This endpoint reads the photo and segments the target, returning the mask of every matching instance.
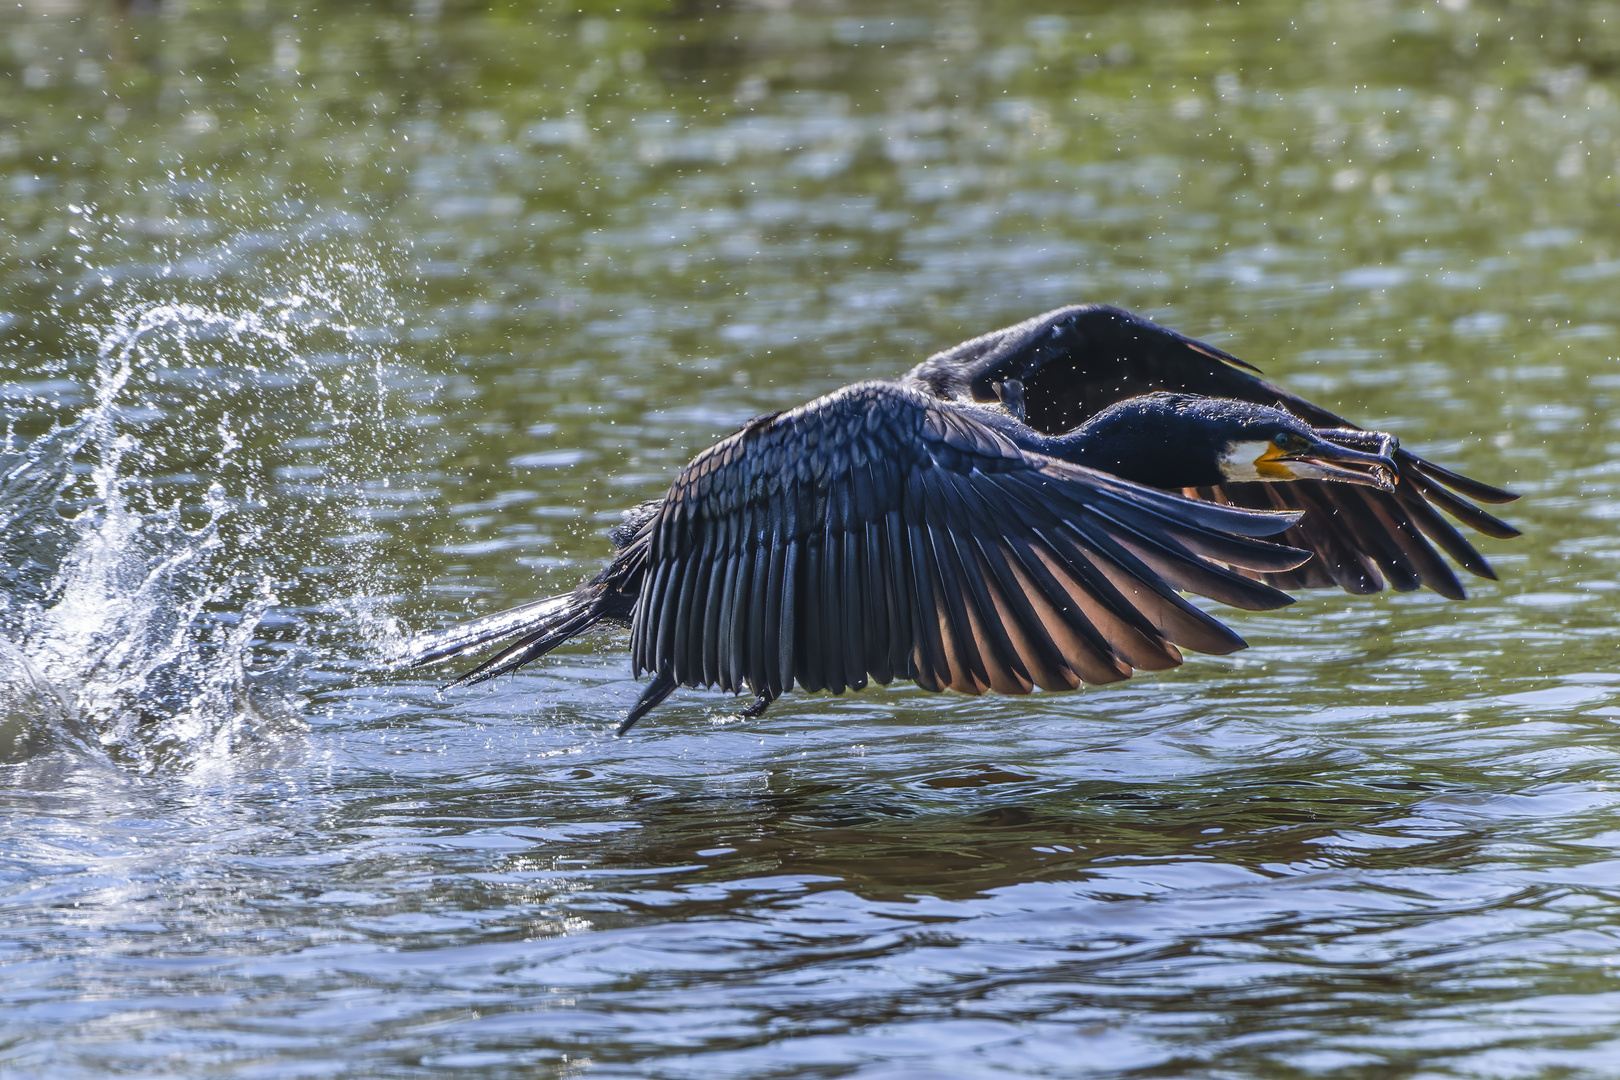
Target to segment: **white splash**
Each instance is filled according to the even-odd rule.
[[[282,299],[264,311],[227,314],[188,304],[147,305],[119,318],[99,342],[89,404],[75,421],[25,445],[7,440],[0,477],[0,533],[9,547],[17,537],[55,535],[57,551],[33,559],[49,572],[30,600],[27,588],[13,587],[5,597],[11,643],[0,642],[0,763],[39,752],[42,747],[89,753],[138,772],[161,770],[193,774],[231,765],[247,747],[263,749],[302,729],[285,675],[293,653],[260,656],[256,633],[279,600],[289,568],[273,549],[287,522],[265,507],[265,461],[248,455],[242,431],[286,416],[286,403],[269,396],[254,399],[251,377],[268,375],[313,394],[319,423],[348,434],[374,418],[358,414],[311,373],[285,324],[298,305]],[[229,342],[239,370],[223,373],[238,390],[219,420],[201,424],[194,408],[170,409],[161,430],[148,424],[144,439],[129,417],[157,411],[147,389],[172,363],[195,369],[198,338]],[[156,494],[153,476],[174,469],[173,456],[209,462],[185,498]],[[343,500],[342,480],[305,493],[300,524],[311,526],[315,509]],[[207,359],[217,371],[222,353],[216,347]],[[31,714],[37,719],[32,731],[17,718]],[[231,493],[219,478],[233,476]]]

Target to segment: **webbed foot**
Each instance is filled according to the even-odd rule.
[[[777,695],[766,692],[756,693],[755,699],[751,705],[741,710],[740,715],[746,718],[756,718],[762,715],[771,703],[775,700]]]

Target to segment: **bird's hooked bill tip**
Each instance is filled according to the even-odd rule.
[[[1398,477],[1392,468],[1380,465],[1369,470],[1368,475],[1371,485],[1387,492],[1391,492],[1395,489]]]
[[[1299,456],[1298,460],[1319,478],[1372,487],[1387,492],[1394,491],[1399,478],[1394,460],[1386,455],[1362,452],[1326,441],[1322,446]]]

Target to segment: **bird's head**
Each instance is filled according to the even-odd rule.
[[[1210,486],[1226,483],[1328,480],[1393,490],[1396,474],[1394,438],[1380,433],[1314,428],[1288,411],[1243,401],[1172,393],[1155,393],[1118,402],[1084,424],[1085,442],[1110,460],[1101,467],[1125,478],[1166,488]],[[1370,447],[1365,451],[1349,443]]]

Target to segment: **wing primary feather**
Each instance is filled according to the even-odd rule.
[[[939,595],[944,600],[946,619],[941,632],[952,658],[952,668],[955,679],[951,687],[964,694],[981,695],[994,684],[981,649],[978,622],[974,615],[963,568],[959,565],[949,532],[942,526],[931,523],[928,531],[934,563],[938,568],[940,576]]]
[[[1382,494],[1365,500],[1372,513],[1377,517],[1389,539],[1404,552],[1422,583],[1448,599],[1459,600],[1466,598],[1466,593],[1453,571],[1423,537],[1405,502],[1396,495]]]
[[[1376,593],[1384,587],[1384,579],[1370,556],[1353,543],[1353,535],[1339,529],[1337,507],[1320,492],[1321,484],[1301,483],[1258,485],[1267,488],[1287,488],[1290,499],[1307,511],[1299,527],[1308,531],[1315,541],[1313,545],[1338,584],[1352,593],[1363,594]]]
[[[633,650],[633,665],[636,673],[658,670],[656,651],[658,643],[657,633],[659,626],[664,592],[663,585],[671,570],[671,563],[661,560],[655,564],[644,593],[638,599],[638,607],[633,624],[635,631],[635,646]]]
[[[844,627],[841,644],[844,660],[845,681],[851,690],[862,690],[867,682],[864,627],[867,602],[862,590],[862,580],[864,573],[864,541],[862,535],[852,529],[843,533],[841,541],[843,579],[842,583]]]
[[[1177,665],[1182,660],[1171,639],[1208,652],[1223,653],[1242,647],[1242,640],[1226,627],[1183,600],[1151,570],[1100,531],[1096,511],[1072,499],[1072,507],[1061,526],[1038,530],[1045,545],[1066,564],[1072,579],[1085,584],[1084,589],[1069,595],[1088,609],[1084,615],[1100,629],[1116,654],[1136,668],[1154,670]],[[1026,509],[1035,508],[1036,521],[1050,513],[1040,510],[1040,491],[1033,489],[1031,477],[1000,473],[995,479]],[[1194,501],[1176,498],[1168,507],[1197,507]],[[1091,523],[1083,534],[1076,524],[1080,519]]]
[[[1226,504],[1186,498],[1179,494],[1137,485],[1062,462],[1046,461],[1035,474],[998,473],[1003,480],[1017,478],[1026,492],[1036,480],[1045,485],[1035,492],[1035,502],[1050,506],[1052,512],[1083,508],[1100,500],[1122,500],[1137,513],[1154,515],[1164,521],[1167,528],[1185,529],[1191,527],[1242,537],[1268,537],[1282,533],[1299,521],[1299,511],[1292,509],[1281,512],[1261,510],[1258,506],[1234,502]]]
[[[679,599],[680,584],[686,563],[670,558],[661,569],[659,605],[656,614],[656,629],[655,668],[660,671],[672,669],[672,660],[676,613]]]
[[[1327,557],[1323,555],[1325,538],[1319,539],[1317,535],[1320,525],[1314,516],[1305,516],[1282,536],[1282,541],[1297,550],[1304,550],[1312,556],[1304,563],[1290,570],[1254,571],[1254,576],[1284,591],[1333,587],[1339,583],[1330,571]],[[1240,504],[1251,494],[1255,501],[1281,509],[1301,509],[1287,494],[1288,484],[1241,484],[1226,488],[1218,486],[1199,488],[1192,492],[1196,497],[1224,504]]]
[[[797,650],[796,678],[806,691],[818,691],[826,688],[823,657],[822,580],[824,572],[824,545],[820,537],[812,536],[806,541],[802,597],[800,637]]]
[[[1134,531],[1113,534],[1114,539],[1152,571],[1176,589],[1204,596],[1229,606],[1245,610],[1270,610],[1294,604],[1295,598],[1279,589],[1220,566],[1202,560],[1165,537],[1157,537]]]
[[[1061,528],[1062,520],[1042,498],[1051,482],[1012,474],[980,475],[979,482],[990,485],[997,495],[996,509],[1003,516],[1016,515],[1033,543],[1021,536],[1007,535],[1012,551],[1026,571],[1042,582],[1037,594],[1052,598],[1054,611],[1060,611],[1076,632],[1080,632],[1110,656],[1113,652],[1110,637],[1087,615],[1093,607],[1110,605],[1101,598],[1111,593],[1113,589],[1098,578],[1095,567],[1083,560],[1071,567],[1052,547],[1046,534]],[[1120,617],[1140,619],[1139,615],[1122,603]],[[1085,504],[1071,500],[1066,512],[1082,512]],[[1136,628],[1148,633],[1152,628],[1142,621]]]
[[[953,680],[941,627],[940,606],[932,583],[937,579],[932,566],[926,523],[920,520],[920,513],[913,515],[908,512],[907,532],[909,552],[908,567],[911,574],[913,598],[912,614],[914,649],[909,676],[926,690],[938,691],[952,684]]]
[[[883,686],[892,681],[893,673],[889,665],[890,643],[895,630],[892,614],[893,591],[884,557],[883,518],[865,521],[862,531],[864,542],[862,561],[862,594],[866,601],[866,615],[864,627],[865,661],[867,672],[875,682]]]
[[[985,485],[968,478],[959,483],[964,508],[973,518],[976,528],[972,534],[991,598],[1010,637],[1018,639],[1014,647],[1030,680],[1045,689],[1074,689],[1079,683],[1079,677],[1070,669],[1047,627],[1047,619],[1037,612],[1027,582],[1020,580],[1009,563],[1013,557],[1001,544],[1011,510],[993,505],[984,489]]]
[[[798,592],[800,544],[798,538],[790,538],[785,545],[782,572],[782,589],[778,630],[778,670],[782,692],[792,688],[797,668],[796,641],[798,626],[796,614]]]
[[[1484,557],[1450,523],[1446,521],[1412,485],[1397,486],[1396,494],[1419,529],[1468,571],[1483,578],[1495,580],[1497,575]]]
[[[1025,656],[1030,649],[1028,638],[1013,612],[1000,598],[988,567],[979,550],[977,536],[952,537],[975,606],[969,608],[970,620],[976,608],[980,624],[974,629],[991,683],[991,688],[1006,694],[1020,695],[1030,693],[1035,683]]]
[[[703,637],[702,648],[703,686],[717,686],[720,680],[719,667],[720,626],[724,607],[724,596],[729,564],[730,518],[723,518],[710,524],[713,548],[703,611]]]
[[[1117,593],[1154,627],[1154,636],[1167,646],[1178,645],[1217,655],[1232,652],[1245,646],[1243,640],[1223,623],[1186,601],[1103,528],[1079,528],[1079,522],[1065,522],[1070,542],[1078,542],[1082,552],[1113,585]],[[1167,647],[1166,651],[1179,664],[1180,656]]]
[[[978,539],[984,526],[976,512],[976,499],[969,479],[945,472],[938,479],[941,501],[949,504],[953,527],[944,533],[950,549],[948,554],[960,579],[966,586],[964,606],[973,629],[973,637],[991,688],[1006,694],[1026,694],[1032,688],[1032,679],[1023,661],[1020,647],[1014,640],[1011,612],[992,595],[993,587],[988,568],[980,557]]]
[[[981,535],[977,539],[981,559],[991,578],[996,603],[1006,624],[1017,629],[1015,635],[1020,638],[1018,649],[1026,672],[1033,683],[1047,690],[1074,689],[1079,685],[1080,679],[1069,666],[1047,628],[1046,622],[1036,610],[1024,585],[1020,582],[1011,566],[1009,553],[996,540]]]
[[[742,643],[747,681],[750,688],[756,695],[767,694],[770,680],[767,669],[767,657],[774,662],[776,650],[767,651],[767,621],[769,573],[772,554],[767,548],[768,540],[761,521],[757,526],[760,530],[753,540],[750,592],[746,635]]]
[[[725,675],[720,688],[732,693],[740,693],[748,673],[748,655],[744,643],[748,634],[751,610],[751,590],[753,575],[753,506],[746,506],[741,518],[737,545],[732,567],[733,585],[729,603],[729,625],[724,648],[726,659],[724,666]]]
[[[647,619],[646,613],[649,607],[652,583],[656,571],[656,567],[649,567],[636,596],[631,612],[631,623],[630,636],[632,671],[633,675],[638,675],[646,669],[643,662],[644,652],[644,629]]]
[[[1110,498],[1097,501],[1093,508],[1145,535],[1159,534],[1196,555],[1248,570],[1275,573],[1296,568],[1309,559],[1311,552],[1266,540],[1234,536],[1168,519],[1159,514],[1142,514],[1128,500]]]
[[[1427,477],[1469,498],[1492,504],[1501,504],[1515,501],[1520,498],[1518,494],[1462,475],[1419,456],[1403,450],[1398,452],[1398,459],[1403,466],[1409,458],[1414,468]]]
[[[907,677],[915,646],[916,624],[913,618],[915,603],[912,581],[912,569],[906,533],[899,509],[891,509],[882,522],[883,540],[887,553],[885,585],[889,593],[889,602],[892,624],[888,642],[888,670],[893,676]]]
[[[656,578],[657,566],[653,563],[648,568],[632,609],[631,622],[631,653],[633,674],[638,675],[647,669],[646,629],[650,621],[649,613],[652,602],[652,592]]]
[[[868,601],[862,590],[864,572],[864,540],[862,499],[870,500],[870,492],[867,488],[868,472],[862,464],[854,463],[844,475],[841,487],[841,511],[837,527],[840,577],[836,584],[841,600],[842,629],[839,640],[844,682],[850,690],[861,690],[867,683],[864,624]]]
[[[835,530],[830,514],[823,541],[824,553],[820,589],[822,600],[822,660],[827,689],[834,694],[842,694],[846,687],[844,664],[844,651],[840,639],[845,627],[842,599],[843,579],[843,553],[841,549],[842,530]]]
[[[991,681],[978,645],[967,610],[966,585],[949,539],[950,511],[938,487],[939,479],[935,469],[926,469],[920,476],[928,513],[927,535],[944,611],[941,633],[951,660],[954,679],[951,686],[960,692],[977,696],[990,687]]]
[[[1060,526],[1039,532],[1045,547],[1074,580],[1084,584],[1083,590],[1071,591],[1070,596],[1080,605],[1083,616],[1098,628],[1116,656],[1135,668],[1143,670],[1163,670],[1180,664],[1180,655],[1165,638],[1156,619],[1140,607],[1138,603],[1150,604],[1125,572],[1065,522]]]
[[[1402,476],[1411,481],[1413,487],[1438,508],[1450,514],[1465,525],[1495,539],[1509,539],[1522,535],[1517,528],[1487,512],[1459,498],[1422,474]]]
[[[959,618],[955,610],[960,602],[954,583],[945,577],[946,571],[940,564],[939,553],[934,543],[934,527],[931,522],[922,531],[926,562],[931,579],[934,611],[940,642],[939,660],[943,685],[960,693],[976,696],[981,693],[980,685],[969,668],[962,641]]]
[[[1345,485],[1321,485],[1323,499],[1335,507],[1339,521],[1350,534],[1357,546],[1375,561],[1393,589],[1403,592],[1415,591],[1424,584],[1422,578],[1373,509],[1375,502],[1389,497],[1382,493]]]
[[[1172,536],[1134,528],[1099,507],[1090,512],[1098,518],[1115,522],[1117,528],[1108,533],[1155,573],[1175,588],[1200,594],[1230,606],[1248,610],[1269,610],[1293,604],[1294,598],[1277,589],[1205,560],[1185,548]],[[1264,561],[1261,567],[1248,569],[1271,569]]]
[[[703,542],[690,542],[681,575],[679,596],[676,604],[673,632],[673,670],[678,681],[693,684],[701,683],[701,635],[695,630],[695,616],[701,609],[700,576],[705,567],[708,552]],[[699,652],[693,657],[694,649]]]
[[[785,685],[791,686],[791,666],[784,672],[779,664],[782,654],[780,631],[783,593],[783,577],[786,549],[782,534],[783,524],[780,515],[775,515],[768,555],[768,572],[765,589],[763,644],[760,660],[764,673],[765,682],[763,687],[756,686],[756,692],[768,692],[772,698],[780,697]]]
[[[1109,627],[1118,621],[1090,591],[1085,583],[1072,577],[1064,567],[1063,561],[1041,542],[1010,534],[1005,539],[1011,559],[1009,566],[1020,579],[1023,592],[1037,612],[1055,645],[1059,648],[1067,667],[1087,683],[1102,684],[1127,679],[1132,669],[1118,653],[1105,629],[1087,615],[1088,609],[1103,608]],[[1138,633],[1134,627],[1126,626],[1127,633]]]
[[[740,522],[733,519],[728,521],[728,534],[722,570],[722,587],[717,598],[719,609],[717,617],[716,672],[715,686],[726,690],[732,685],[733,661],[731,645],[736,608],[737,574],[740,560],[739,541]]]

